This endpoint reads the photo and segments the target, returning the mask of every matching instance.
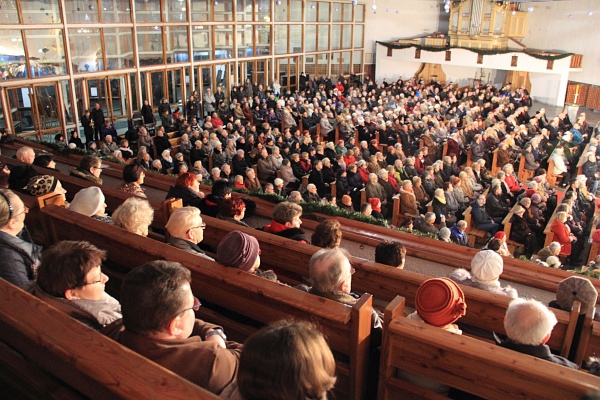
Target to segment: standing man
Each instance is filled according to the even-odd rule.
[[[89,110],[85,110],[85,112],[83,116],[82,115],[80,120],[82,125],[84,129],[84,133],[86,140],[86,146],[94,140],[94,128],[92,124],[93,119],[92,118]]]
[[[96,103],[94,107],[91,112],[91,117],[93,121],[94,125],[94,135],[93,140],[99,141],[101,138],[101,130],[104,124],[105,117],[103,111],[100,107],[100,103]]]

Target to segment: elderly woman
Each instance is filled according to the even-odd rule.
[[[6,189],[0,189],[0,277],[13,284],[24,289],[35,277],[35,273],[40,261],[42,248],[33,242],[24,224],[25,219],[29,210],[17,195],[11,191]]]
[[[161,173],[165,174],[172,173],[172,172],[174,168],[174,163],[169,149],[165,149],[161,154]]]
[[[246,177],[244,180],[244,184],[249,191],[260,190],[262,190],[262,186],[261,186],[260,182],[256,176],[254,169],[250,168],[249,167],[246,171]]]
[[[246,206],[245,202],[241,198],[235,197],[231,197],[223,200],[219,205],[219,211],[218,218],[237,224],[242,226],[249,227],[243,220],[245,216]]]
[[[554,166],[552,171],[552,175],[562,175],[563,179],[562,184],[564,187],[570,180],[571,175],[568,170],[568,163],[567,159],[564,154],[564,150],[563,146],[559,144],[555,149],[549,158],[549,162],[553,160]]]
[[[421,209],[422,210],[426,209],[426,206],[430,199],[422,185],[422,179],[416,175],[412,180],[413,182],[413,191],[415,195],[416,199],[420,205]]]
[[[75,195],[69,206],[69,210],[92,218],[104,222],[112,224],[113,222],[111,217],[106,214],[105,209],[106,211],[105,197],[100,188],[96,186],[90,186],[90,187],[82,189]]]
[[[529,260],[530,256],[537,252],[539,248],[537,242],[536,236],[531,229],[524,216],[526,209],[517,204],[513,210],[513,215],[510,221],[512,225],[510,235],[510,239],[525,246],[524,248],[525,254]]]
[[[576,242],[577,240],[576,236],[571,233],[569,229],[565,224],[568,217],[568,213],[564,211],[561,211],[556,214],[556,218],[554,220],[551,225],[551,230],[554,234],[554,240],[559,243],[560,243],[561,247],[560,256],[570,256],[572,249],[572,242]]]
[[[239,269],[246,272],[259,276],[272,281],[277,281],[277,275],[271,270],[264,271],[260,269],[260,252],[259,244],[256,238],[252,236],[236,230],[231,232],[224,237],[219,244],[216,254],[216,258],[218,262],[226,266]]]
[[[204,193],[200,192],[199,183],[196,175],[188,172],[186,172],[179,176],[175,182],[175,185],[170,187],[165,199],[174,198],[181,198],[184,206],[189,206],[200,207],[202,203],[202,199],[204,198]]]
[[[36,282],[29,290],[32,294],[81,322],[95,329],[99,329],[122,317],[120,303],[105,292],[105,285],[109,278],[101,270],[102,262],[106,260],[106,252],[87,242],[71,241],[61,241],[44,251]]]
[[[117,187],[117,191],[118,190],[145,198],[147,197],[144,189],[140,186],[144,183],[145,173],[144,168],[138,164],[128,164],[123,169],[123,180],[121,184]]]
[[[447,205],[445,194],[443,189],[435,189],[434,196],[432,201],[432,205],[436,218],[436,224],[440,224],[442,217],[445,217],[445,221],[447,225],[452,225],[457,222],[457,217],[451,213]]]
[[[137,197],[129,198],[115,210],[112,216],[113,220],[115,226],[122,228],[132,233],[143,236],[148,236],[149,227],[153,220],[154,210],[148,201]]]
[[[513,298],[519,297],[517,291],[509,286],[503,287],[500,284],[499,279],[503,271],[503,259],[499,254],[491,250],[484,250],[477,252],[471,261],[471,272],[464,269],[457,269],[451,273],[448,277],[457,283],[485,290],[493,293],[500,294]]]

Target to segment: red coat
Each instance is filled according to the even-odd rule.
[[[554,241],[558,242],[562,245],[560,255],[571,255],[571,245],[570,234],[565,224],[556,219],[555,219],[551,226],[551,230],[554,234]]]
[[[517,192],[522,189],[516,178],[511,174],[507,174],[505,178],[505,181],[511,192]]]

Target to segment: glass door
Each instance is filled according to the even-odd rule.
[[[37,113],[33,113],[34,121],[34,125],[36,125],[39,132],[43,135],[62,131],[62,123],[59,116],[58,101],[58,89],[56,83],[51,83],[47,84],[34,86],[34,101],[36,105]]]
[[[28,136],[37,135],[41,141],[44,135],[51,135],[65,131],[60,113],[62,112],[59,108],[59,90],[56,82],[51,83],[36,85],[30,85],[7,89],[8,103],[10,109],[13,129],[13,133],[23,136]],[[2,120],[0,125],[5,125],[11,122],[7,120]],[[5,113],[4,119],[8,118],[8,113]]]
[[[109,115],[109,101],[107,94],[108,94],[107,81],[106,77],[99,79],[87,79],[87,93],[89,101],[89,107],[90,109],[94,108],[95,104],[99,103],[102,110],[105,116]]]
[[[36,126],[34,125],[33,110],[32,105],[34,101],[33,96],[33,90],[31,86],[26,86],[22,87],[10,88],[7,90],[9,109],[12,110],[10,114],[12,118],[13,133],[25,136],[36,133]],[[4,113],[4,117],[6,121],[5,126],[11,126],[11,120],[7,119],[8,113]]]
[[[130,115],[129,109],[128,82],[127,76],[123,75],[119,76],[109,77],[110,98],[109,96],[110,103],[109,108],[112,112],[113,121],[119,119],[128,118]]]
[[[287,90],[291,90],[296,89],[297,85],[297,77],[298,73],[299,57],[298,56],[294,57],[289,57],[281,58],[277,59],[275,79],[279,79],[280,85],[281,83],[282,91]]]

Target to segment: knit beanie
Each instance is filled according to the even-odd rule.
[[[598,294],[596,289],[589,279],[577,276],[572,276],[561,281],[558,286],[556,294],[556,301],[563,310],[570,310],[575,299],[582,303],[582,313],[586,312],[590,307],[594,307],[597,301]]]
[[[31,195],[36,196],[41,196],[52,192],[55,190],[58,180],[54,176],[48,175],[39,175],[30,179],[27,185],[27,190]]]
[[[223,238],[219,244],[217,250],[216,258],[218,262],[226,266],[238,268],[244,271],[250,271],[254,265],[260,251],[258,242],[256,238],[239,231],[232,231]]]
[[[381,212],[381,202],[379,198],[369,198],[368,201],[371,204],[373,211],[380,212]]]
[[[415,306],[417,312],[425,322],[431,325],[439,327],[443,327],[456,321],[466,313],[466,304],[464,300],[464,294],[460,287],[453,281],[447,278],[433,278],[422,283],[416,293]]]
[[[105,197],[99,187],[92,186],[81,190],[80,190],[74,197],[69,207],[69,210],[88,216],[96,215],[105,202]]]
[[[505,238],[505,236],[506,236],[504,231],[501,231],[497,232],[494,236],[495,239],[499,239],[501,240]]]
[[[484,250],[477,253],[471,261],[471,274],[474,280],[484,283],[490,284],[498,280],[503,271],[503,261],[501,256],[495,252],[490,250]]]

